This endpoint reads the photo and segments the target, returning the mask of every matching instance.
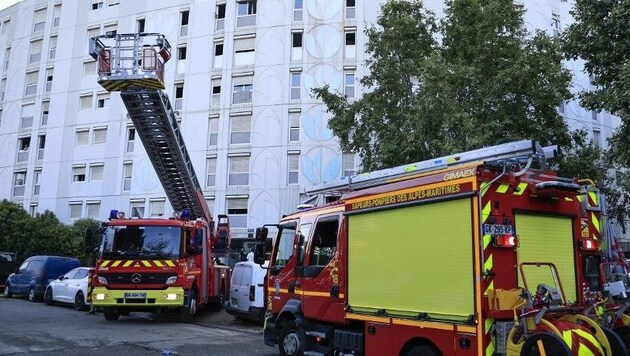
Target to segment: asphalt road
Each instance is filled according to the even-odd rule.
[[[182,323],[173,317],[141,313],[133,313],[128,317],[121,317],[117,322],[106,321],[101,313],[92,314],[75,311],[72,307],[60,306],[48,306],[42,303],[31,303],[21,298],[0,298],[0,355],[26,354],[31,355],[217,355],[227,356],[234,355],[278,355],[277,350],[263,344],[261,325],[249,322],[236,320],[222,309],[218,309],[201,311],[193,323]]]

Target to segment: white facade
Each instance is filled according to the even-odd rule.
[[[309,95],[309,89],[327,84],[333,89],[357,97],[362,93],[356,79],[365,75],[364,29],[375,22],[382,1],[348,0],[237,1],[233,0],[98,0],[66,1],[24,0],[0,13],[0,196],[23,205],[31,214],[52,210],[65,224],[86,216],[106,220],[111,208],[142,216],[170,216],[172,210],[140,142],[134,142],[133,127],[118,94],[105,92],[97,83],[95,63],[88,54],[88,37],[109,32],[127,33],[140,31],[164,33],[174,49],[172,59],[166,65],[166,92],[181,117],[182,132],[198,178],[213,214],[229,214],[234,238],[245,238],[249,229],[278,220],[281,215],[294,211],[304,188],[348,174],[354,169],[354,157],[341,154],[337,141],[327,127],[328,116],[323,105]],[[570,1],[526,1],[527,25],[552,32],[558,18],[562,27],[569,21]],[[605,114],[594,115],[573,102],[564,105],[564,114],[571,128],[583,127],[598,136],[602,145],[620,120]],[[589,84],[577,63],[569,63],[575,76],[574,88],[579,89]],[[429,0],[426,5],[440,15],[442,2]]]

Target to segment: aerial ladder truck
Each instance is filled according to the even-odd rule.
[[[560,177],[546,163],[558,150],[557,146],[543,147],[533,140],[522,140],[325,182],[307,191],[307,195],[329,197],[318,201],[335,201],[302,209],[282,217],[280,221],[256,229],[256,237],[261,243],[255,248],[255,261],[262,263],[265,258],[264,242],[271,229],[275,230],[266,284],[267,316],[264,329],[264,342],[270,346],[277,346],[281,355],[487,355],[627,355],[628,351],[619,335],[590,315],[593,305],[590,288],[598,288],[599,239],[593,228],[597,224],[582,203],[590,194],[577,179]]]
[[[171,57],[169,41],[161,34],[153,33],[99,35],[90,40],[90,54],[98,63],[98,83],[109,92],[118,91],[133,124],[177,217],[169,219],[139,218],[125,218],[123,211],[112,210],[109,219],[98,232],[100,240],[95,271],[92,281],[91,299],[94,306],[103,308],[105,319],[114,320],[133,311],[160,312],[179,310],[183,318],[192,318],[199,306],[224,299],[229,290],[229,268],[223,264],[230,250],[229,220],[227,215],[219,215],[216,228],[197,178],[180,130],[175,112],[164,90],[164,65]]]

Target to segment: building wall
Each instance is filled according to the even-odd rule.
[[[173,47],[173,56],[166,66],[166,91],[179,113],[181,129],[197,175],[213,214],[228,213],[235,223],[232,231],[235,238],[247,237],[247,230],[276,220],[282,215],[293,211],[300,201],[300,192],[311,185],[336,178],[355,167],[345,166],[337,141],[327,127],[328,115],[321,104],[310,95],[310,89],[326,84],[342,93],[353,88],[346,84],[347,75],[354,75],[354,95],[359,98],[361,91],[356,79],[365,75],[364,30],[376,21],[381,1],[356,0],[353,8],[344,0],[316,1],[257,1],[255,15],[238,16],[239,10],[247,12],[247,7],[231,0],[151,0],[92,0],[86,1],[25,0],[0,12],[0,81],[5,83],[0,129],[0,196],[21,204],[32,213],[52,210],[62,222],[70,223],[80,217],[107,218],[110,208],[131,213],[144,206],[144,215],[170,215],[172,211],[151,165],[139,141],[129,142],[129,130],[133,128],[118,94],[106,92],[98,85],[94,62],[88,54],[88,37],[115,30],[119,33],[135,32],[144,21],[144,31],[163,33]],[[570,1],[527,1],[526,23],[529,27],[553,31],[556,16],[564,27],[569,21]],[[571,127],[584,127],[591,133],[599,129],[602,145],[620,120],[605,114],[593,116],[574,101],[565,105],[564,114]],[[231,185],[230,178],[235,162],[240,159],[246,163],[247,184]],[[576,76],[574,86],[577,90],[589,84],[581,71],[581,63],[566,63]],[[443,14],[441,1],[427,1],[426,5],[439,15]],[[37,88],[32,93],[25,88],[37,72]],[[41,59],[29,61],[39,45],[41,40]],[[41,153],[37,148],[40,135],[45,135],[45,145]],[[32,125],[23,124],[23,117],[33,116]],[[235,85],[246,90],[251,85],[251,92],[234,92]],[[23,184],[15,184],[23,171],[26,177]],[[52,70],[52,81],[48,91],[45,84]],[[48,108],[47,123],[42,121],[46,104]],[[214,176],[215,184],[208,184],[208,173]],[[22,143],[30,137],[28,151]],[[124,173],[130,163],[131,178]],[[216,48],[222,43],[222,56]],[[293,7],[302,2],[302,10]],[[36,183],[36,171],[41,172]]]

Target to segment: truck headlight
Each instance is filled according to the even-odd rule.
[[[165,300],[170,300],[168,301],[176,300],[178,299],[178,295],[174,293],[164,294],[163,296]]]
[[[108,283],[108,282],[106,278],[102,276],[98,276],[98,278],[97,279],[100,284],[107,285]]]
[[[173,276],[169,277],[166,281],[165,284],[172,284],[176,282],[177,280],[177,276]]]
[[[97,300],[105,300],[106,298],[106,294],[102,293],[95,293],[94,295],[94,299]]]

